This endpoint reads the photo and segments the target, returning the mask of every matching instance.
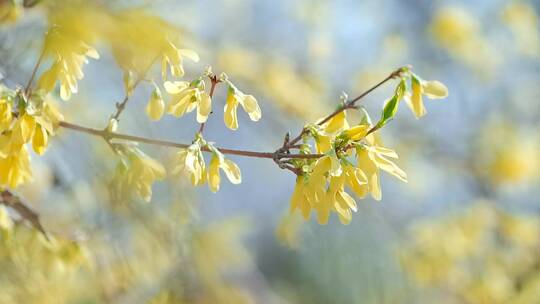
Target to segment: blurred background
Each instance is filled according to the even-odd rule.
[[[20,189],[20,195],[41,214],[45,228],[60,239],[54,247],[28,227],[19,227],[1,248],[0,303],[459,303],[540,303],[540,124],[540,49],[539,2],[531,0],[433,1],[364,0],[156,1],[93,1],[95,5],[118,11],[137,8],[161,17],[182,29],[184,45],[200,53],[200,63],[186,62],[186,78],[198,76],[207,63],[218,74],[225,71],[240,89],[257,97],[263,113],[261,121],[253,124],[246,115],[239,115],[239,131],[233,132],[223,127],[222,110],[214,111],[205,130],[205,137],[223,147],[271,152],[281,145],[285,132],[298,133],[304,124],[322,117],[336,106],[342,90],[355,97],[399,67],[411,63],[415,72],[427,79],[436,79],[448,85],[450,96],[444,100],[426,101],[428,115],[418,121],[403,105],[394,121],[380,133],[386,145],[400,154],[399,165],[408,173],[407,185],[382,174],[383,201],[359,200],[359,209],[350,225],[344,226],[334,216],[326,226],[286,216],[296,176],[279,168],[270,160],[231,157],[242,169],[242,183],[236,186],[224,181],[217,195],[205,187],[191,188],[184,180],[173,178],[155,185],[151,204],[135,201],[121,205],[111,201],[107,190],[117,161],[102,140],[66,130],[56,137],[44,157],[33,157],[34,181]],[[123,99],[122,72],[105,46],[98,48],[101,58],[86,65],[78,94],[60,105],[66,120],[98,128],[105,126],[118,101]],[[26,83],[38,55],[46,25],[46,9],[39,4],[5,20],[0,29],[0,72],[8,86]],[[136,90],[118,129],[123,132],[189,143],[198,128],[192,114],[179,119],[168,115],[158,123],[150,123],[144,112],[152,86],[142,85]],[[392,94],[393,85],[386,85],[362,101],[372,115],[378,115],[384,100]],[[161,160],[171,159],[172,151],[145,146],[144,151]],[[224,104],[226,90],[217,90],[214,100],[217,110]]]

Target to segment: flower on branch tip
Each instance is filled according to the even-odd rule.
[[[118,152],[120,156],[120,160],[117,166],[115,174],[111,183],[112,194],[115,200],[122,201],[135,195],[148,202],[152,199],[152,186],[156,180],[161,180],[165,178],[166,172],[162,164],[151,158],[136,147],[131,147],[124,145],[115,144],[115,148]]]
[[[197,107],[197,122],[202,123],[206,122],[211,111],[211,98],[205,90],[205,83],[202,79],[198,79],[191,82],[181,81],[176,81],[172,82],[168,81],[164,83],[165,90],[172,95],[167,110],[168,113],[178,117],[180,117],[187,113],[191,112]]]
[[[146,107],[146,113],[151,120],[156,121],[160,120],[163,115],[165,107],[165,106],[161,93],[160,89],[154,83],[154,90],[153,90],[149,101]]]
[[[426,110],[423,101],[423,95],[431,99],[440,99],[448,97],[448,90],[445,85],[438,81],[427,81],[423,80],[415,74],[411,73],[411,94],[407,93],[404,98],[410,108],[413,112],[416,118],[420,118],[426,114]]]
[[[240,104],[244,110],[249,116],[252,121],[258,121],[261,117],[262,113],[257,101],[254,96],[250,95],[246,95],[235,87],[229,80],[229,87],[226,101],[226,105],[224,107],[224,120],[225,124],[229,129],[234,130],[238,130],[238,125],[237,112],[238,104]]]
[[[208,176],[207,178],[210,190],[215,193],[219,190],[220,184],[220,174],[219,169],[223,170],[229,180],[232,184],[241,184],[241,173],[239,167],[235,163],[230,160],[225,158],[225,156],[214,147],[210,145],[208,145],[213,154],[209,167],[207,172]]]
[[[169,67],[172,76],[176,77],[180,77],[184,76],[183,59],[184,57],[189,59],[195,62],[199,62],[199,55],[195,51],[188,49],[180,49],[176,47],[173,43],[169,42],[166,46],[163,52],[162,61],[162,76],[163,80],[167,80],[167,71]]]

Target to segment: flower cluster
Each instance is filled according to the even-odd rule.
[[[211,191],[216,193],[219,189],[221,180],[220,173],[220,169],[224,172],[231,183],[236,184],[241,183],[241,173],[239,168],[235,163],[228,159],[211,143],[206,142],[201,136],[198,136],[194,143],[187,148],[177,152],[175,160],[176,166],[173,170],[173,174],[179,175],[183,174],[189,177],[193,186],[202,185],[207,182]],[[205,148],[213,154],[208,169],[206,166],[202,151]]]
[[[55,134],[55,130],[62,117],[50,101],[44,99],[39,95],[32,96],[32,99],[26,99],[24,93],[19,90],[12,90],[2,86],[0,89],[0,187],[10,187],[14,188],[30,179],[32,175],[29,162],[30,158],[26,145],[27,143],[32,145],[34,152],[39,155],[44,153],[48,145],[49,137]]]
[[[120,156],[120,160],[116,168],[115,174],[111,183],[111,191],[114,201],[123,201],[136,195],[142,198],[146,201],[150,201],[152,194],[152,186],[155,181],[164,179],[166,175],[165,168],[157,161],[151,158],[139,149],[135,147],[126,145],[114,145],[116,152]]]
[[[363,198],[369,193],[376,200],[380,200],[382,196],[378,172],[382,170],[407,183],[407,174],[395,164],[393,160],[398,158],[397,153],[390,149],[383,147],[380,140],[374,132],[382,127],[395,116],[401,99],[405,99],[417,117],[424,115],[425,111],[422,99],[422,95],[432,98],[442,98],[447,96],[447,89],[442,83],[435,81],[423,81],[408,68],[402,68],[398,75],[401,79],[393,95],[386,103],[379,121],[374,125],[367,112],[363,109],[363,118],[358,124],[351,126],[347,120],[346,112],[348,104],[344,95],[339,111],[325,119],[321,120],[316,124],[309,124],[305,126],[303,134],[303,142],[299,152],[310,155],[313,151],[309,141],[314,140],[314,150],[323,156],[315,160],[307,158],[303,159],[291,159],[290,163],[299,172],[290,204],[290,212],[300,211],[306,220],[310,218],[312,210],[317,213],[319,224],[327,224],[331,212],[337,213],[341,222],[346,225],[352,220],[352,213],[358,209],[355,199],[345,189],[347,188],[359,198]]]

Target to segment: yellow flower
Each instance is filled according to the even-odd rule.
[[[229,83],[228,95],[227,96],[226,104],[224,108],[224,120],[225,124],[229,129],[234,130],[238,129],[237,110],[239,103],[244,110],[249,116],[252,121],[258,121],[261,117],[261,110],[258,104],[256,99],[251,95],[246,95],[239,90],[231,83]]]
[[[327,197],[325,201],[321,202],[323,207],[320,209],[319,216],[319,220],[321,220],[321,212],[325,224],[328,219],[330,209],[338,214],[340,222],[345,225],[350,223],[352,219],[352,211],[356,212],[357,210],[356,201],[346,192],[344,188],[346,177],[344,174],[339,176],[335,176],[330,178],[330,183],[328,187]],[[324,206],[329,204],[329,206]]]
[[[23,145],[14,150],[13,145],[9,154],[4,158],[0,158],[0,186],[15,188],[19,185],[25,182],[30,180],[32,175],[31,173],[29,161],[30,159],[26,146]]]
[[[156,85],[152,93],[149,103],[147,104],[146,111],[147,114],[151,120],[155,121],[159,120],[163,116],[165,105],[160,91],[158,87]]]
[[[387,172],[401,180],[407,183],[407,177],[405,172],[398,167],[395,163],[387,158],[398,158],[397,154],[393,150],[381,147],[374,138],[372,134],[367,137],[370,145],[364,145],[357,147],[356,152],[357,154],[358,166],[366,175],[368,182],[369,191],[375,200],[380,200],[382,196],[378,174],[379,168]],[[364,193],[365,190],[361,188],[357,188],[360,195]]]
[[[191,50],[187,49],[179,49],[170,42],[166,46],[163,53],[162,62],[162,77],[165,81],[167,78],[167,68],[169,65],[170,69],[171,75],[175,77],[181,77],[184,75],[183,62],[183,57],[188,58],[195,62],[199,62],[199,57],[197,53]]]
[[[4,131],[10,127],[12,120],[12,112],[11,105],[7,100],[1,99],[0,102],[0,133]]]
[[[36,125],[35,134],[34,134],[32,143],[33,149],[38,155],[42,155],[45,151],[47,147],[48,143],[48,134],[46,129],[40,125]]]
[[[97,51],[84,42],[80,37],[76,36],[76,32],[68,26],[51,26],[45,38],[44,55],[54,57],[54,62],[50,68],[40,76],[37,87],[47,93],[53,90],[57,81],[60,81],[60,95],[63,100],[68,100],[72,93],[77,93],[78,89],[77,81],[83,78],[82,66],[88,61],[87,56],[98,60],[99,56]]]
[[[346,182],[349,188],[360,198],[364,198],[367,194],[369,188],[368,186],[368,182],[366,174],[360,169],[352,166],[348,165],[343,167],[345,178],[346,176]]]
[[[349,126],[346,117],[346,111],[341,111],[341,112],[334,116],[329,120],[322,125],[322,129],[325,134],[330,135],[335,134],[345,129],[349,128]]]
[[[27,143],[32,139],[36,126],[36,122],[34,117],[25,113],[15,122],[13,128],[11,138],[11,143],[16,150],[21,146]]]
[[[165,168],[157,161],[147,156],[141,152],[142,153],[133,153],[130,158],[131,162],[127,175],[127,178],[136,193],[146,201],[150,201],[152,194],[152,186],[155,181],[164,179],[166,174]]]
[[[126,193],[130,197],[134,194],[142,198],[147,202],[151,200],[152,192],[152,186],[156,180],[161,180],[165,178],[166,174],[165,168],[157,161],[151,158],[136,148],[123,146],[119,149],[122,157],[117,167],[115,175],[112,182],[113,190],[113,197],[119,200],[123,200]]]
[[[176,156],[177,157],[176,161],[177,165],[173,170],[173,174],[177,174],[182,173],[189,175],[193,186],[201,185],[206,182],[207,175],[206,171],[204,158],[201,149],[200,144],[197,142],[187,148],[179,151]]]
[[[369,130],[370,130],[370,126],[367,124],[361,124],[347,129],[343,131],[340,135],[345,137],[350,140],[354,141],[358,141],[364,138]]]
[[[183,81],[168,82],[163,83],[166,90],[172,97],[167,110],[168,113],[178,117],[182,116],[187,113],[191,112],[197,107],[197,122],[202,123],[206,122],[211,111],[211,99],[209,95],[205,90],[205,84],[203,80],[199,79],[190,83]]]
[[[294,191],[290,200],[290,213],[294,213],[299,208],[305,220],[309,220],[311,211],[311,205],[308,199],[308,195],[306,194],[306,190],[307,190],[305,177],[303,175],[299,175],[296,180],[296,183]]]
[[[426,111],[425,107],[423,103],[422,94],[431,99],[440,99],[444,98],[448,96],[448,90],[445,85],[438,81],[424,81],[412,73],[411,80],[412,93],[405,96],[405,100],[417,118],[419,118],[425,115]]]
[[[214,154],[211,160],[208,171],[208,177],[207,177],[210,190],[215,193],[219,190],[220,182],[220,174],[219,169],[222,169],[225,173],[230,182],[234,184],[241,184],[241,173],[239,167],[235,163],[230,160],[225,158],[220,152],[213,151]]]

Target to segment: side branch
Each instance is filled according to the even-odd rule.
[[[356,108],[356,103],[387,82],[395,78],[399,77],[408,69],[411,67],[401,67],[393,72],[384,79],[375,85],[356,97],[346,102],[333,112],[317,123],[319,126],[322,125],[343,111],[350,109]],[[285,152],[300,141],[305,133],[307,129],[303,129],[295,138],[287,142],[288,143],[278,150],[280,152]],[[371,133],[376,130],[372,130]]]
[[[105,130],[96,129],[83,126],[63,121],[61,121],[58,126],[68,129],[104,138],[106,140],[116,139],[142,143],[166,147],[179,148],[188,148],[190,144],[179,143],[175,142],[144,137],[112,132]],[[322,157],[324,154],[292,154],[284,153],[266,152],[262,152],[241,150],[221,148],[217,148],[221,153],[231,155],[236,155],[248,157],[273,159],[278,158],[301,158],[305,159],[309,158],[313,159]],[[208,152],[212,152],[207,148],[203,146],[202,150]]]
[[[27,221],[37,230],[42,233],[45,238],[49,241],[49,237],[44,229],[40,221],[39,216],[37,213],[23,203],[20,198],[13,194],[7,190],[3,190],[5,191],[1,191],[0,198],[0,203],[15,210],[21,217],[23,219]]]

